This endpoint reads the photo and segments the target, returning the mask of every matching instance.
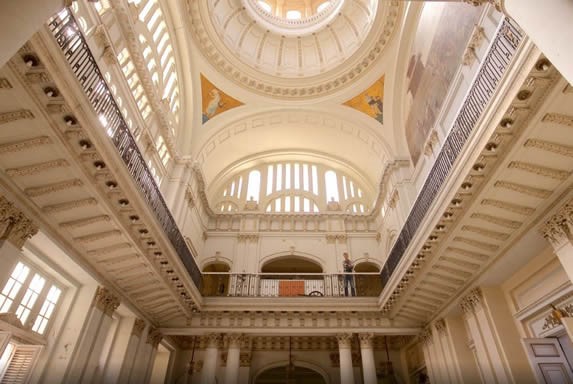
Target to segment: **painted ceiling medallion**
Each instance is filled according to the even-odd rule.
[[[260,3],[254,0],[234,0],[207,2],[186,0],[191,21],[192,34],[201,51],[214,67],[231,80],[243,87],[260,94],[282,99],[309,98],[325,96],[351,84],[365,73],[382,54],[396,27],[403,8],[402,2],[396,0],[381,2],[373,0],[346,0],[332,1],[321,11],[294,20],[276,16],[272,13],[256,8]],[[296,32],[295,24],[300,24],[300,29]]]

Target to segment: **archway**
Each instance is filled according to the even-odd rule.
[[[225,296],[228,294],[229,284],[229,274],[204,274],[203,279],[203,296]],[[219,262],[215,262],[208,265],[203,268],[203,272],[210,272],[227,273],[230,271],[230,267],[227,264]]]
[[[315,261],[303,257],[292,255],[287,255],[275,258],[262,265],[261,288],[262,295],[295,296],[324,296],[324,279],[322,266]]]
[[[315,262],[302,257],[294,256],[284,256],[272,260],[264,264],[261,269],[261,272],[266,273],[299,273],[303,274],[308,273],[322,273],[323,271],[322,266]]]
[[[318,372],[312,369],[305,367],[297,366],[295,365],[288,373],[288,365],[281,366],[270,368],[264,371],[256,377],[254,384],[276,384],[280,383],[297,384],[327,384],[323,376]]]
[[[360,275],[360,273],[369,273],[374,272],[378,273],[380,270],[379,266],[373,263],[369,262],[362,262],[355,265],[354,271],[357,273],[356,278],[356,288],[358,296],[377,296],[380,294],[382,287],[381,280],[379,275]]]

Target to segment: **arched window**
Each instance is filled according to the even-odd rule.
[[[300,11],[296,10],[288,10],[286,14],[286,19],[291,20],[298,20],[302,18],[302,14]]]
[[[336,173],[331,170],[325,173],[326,193],[326,198],[327,202],[330,201],[340,201],[338,188],[337,177]]]
[[[260,171],[254,170],[249,173],[248,179],[247,198],[249,200],[253,200],[258,202],[260,197],[261,175]]]

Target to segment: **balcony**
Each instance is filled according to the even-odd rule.
[[[378,272],[336,274],[314,273],[259,273],[255,274],[245,273],[203,272],[203,284],[202,295],[208,297],[262,297],[266,298],[321,297],[343,297],[347,296],[368,297],[379,297],[382,287],[382,283]],[[355,295],[352,295],[352,286],[355,287]],[[345,285],[346,279],[348,281],[346,292]]]

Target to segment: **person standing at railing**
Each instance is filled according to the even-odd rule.
[[[352,275],[353,269],[353,262],[349,259],[349,255],[346,251],[343,254],[344,259],[342,263],[343,267],[344,275],[344,288],[345,296],[349,296],[348,291],[349,285],[351,290],[351,296],[356,296],[356,292],[354,282],[353,273]]]

